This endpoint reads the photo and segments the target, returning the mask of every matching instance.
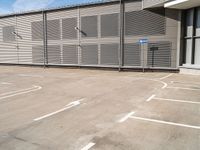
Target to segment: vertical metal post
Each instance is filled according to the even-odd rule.
[[[44,48],[43,46],[44,50],[44,54],[43,52],[44,58],[44,68],[46,68],[46,66],[48,63],[48,58],[47,54],[48,56],[47,51],[47,23],[46,12],[43,11],[42,13],[43,17],[43,44]]]
[[[142,44],[142,48],[143,56],[143,74],[145,71],[145,65],[144,61],[145,57],[145,51],[144,53],[145,47],[144,49],[144,44]]]
[[[124,33],[124,5],[123,0],[120,0],[120,14],[119,12],[120,16],[120,20],[119,18],[120,22],[120,26],[119,31],[120,29],[119,33],[120,31],[120,42],[119,57],[119,70],[120,72],[123,65],[123,55],[124,45],[123,47],[124,41],[124,37],[123,39]]]

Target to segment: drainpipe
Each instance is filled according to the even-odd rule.
[[[118,1],[120,2],[120,14],[119,12],[120,16],[120,20],[119,18],[120,22],[120,26],[119,30],[120,36],[120,43],[119,58],[119,71],[121,71],[123,64],[123,58],[124,44],[124,5],[123,0]]]

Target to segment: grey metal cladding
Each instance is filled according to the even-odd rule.
[[[81,60],[82,64],[87,65],[94,65],[98,64],[98,45],[82,45],[81,48]]]
[[[151,66],[156,67],[171,67],[171,52],[172,46],[171,42],[167,41],[160,41],[162,42],[157,42],[153,43],[153,42],[148,44],[148,53],[147,62],[148,66],[153,67]],[[158,49],[159,50],[154,50],[154,54],[153,55],[152,47],[157,47]]]
[[[43,46],[39,45],[35,46],[32,46],[32,63],[35,64],[40,64],[44,63],[44,50]]]
[[[77,27],[77,18],[65,18],[67,19],[62,19],[62,38],[65,39],[76,39],[77,37],[77,30],[74,28]]]
[[[32,38],[33,41],[39,41],[43,40],[43,21],[39,21],[35,22],[32,22],[31,24]]]
[[[15,41],[15,35],[12,33],[15,32],[15,27],[13,26],[6,26],[2,28],[3,32],[3,41],[6,42],[10,42]]]
[[[143,7],[145,8],[149,7],[153,6],[151,7],[155,6],[159,6],[159,5],[164,3],[165,2],[169,0],[143,0]]]
[[[78,46],[76,45],[63,45],[63,64],[78,64]]]
[[[125,13],[125,35],[163,35],[165,34],[166,26],[165,16],[165,12],[164,8],[156,8],[158,9],[150,10],[144,10],[128,12]]]
[[[60,45],[48,45],[47,48],[47,52],[48,58],[47,56],[48,60],[48,64],[60,64],[61,62],[61,54]]]
[[[136,43],[127,43],[125,44],[124,45],[124,66],[141,66],[141,48],[140,44]]]
[[[119,14],[107,14],[105,15],[101,15],[101,37],[114,36],[118,36],[119,34]]]
[[[60,40],[60,20],[58,19],[56,20],[48,20],[47,23],[47,39],[50,40]]]
[[[83,16],[85,17],[81,17],[81,36],[82,38],[93,37],[97,37],[98,33],[97,35],[97,16]]]
[[[119,45],[117,44],[101,44],[100,57],[100,63],[103,65],[119,65],[119,57],[118,59],[119,54],[118,56],[119,50]]]

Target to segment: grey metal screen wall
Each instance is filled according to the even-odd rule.
[[[56,20],[48,20],[47,23],[47,39],[50,40],[59,40],[60,38],[60,20],[58,19]]]
[[[119,45],[117,44],[101,44],[100,57],[100,64],[105,65],[119,65],[119,57],[117,56],[119,56],[118,52],[119,54]]]
[[[101,37],[117,36],[119,35],[119,14],[107,14],[105,15],[101,15]]]
[[[98,45],[82,45],[81,48],[81,63],[84,65],[97,65],[98,63]]]
[[[98,33],[97,35],[97,16],[83,16],[85,17],[81,17],[81,37],[84,38],[97,37]]]
[[[141,48],[139,44],[137,43],[126,43],[124,46],[124,65],[127,66],[141,66]]]
[[[65,39],[76,39],[77,37],[77,30],[74,28],[77,27],[77,18],[65,18],[67,19],[62,19],[62,38]]]
[[[40,46],[33,46],[32,49],[32,63],[35,64],[43,64],[44,62],[44,50],[43,46],[39,45]]]
[[[67,44],[63,45],[63,64],[78,64],[78,46],[76,45],[65,45]]]
[[[171,48],[172,50],[171,42],[165,41],[161,41],[163,42],[149,43],[148,46],[148,66],[151,67],[171,67]]]
[[[39,41],[43,40],[43,21],[39,21],[35,22],[32,22],[31,24],[32,38],[33,41]]]
[[[165,10],[161,8],[162,9],[150,10],[144,10],[128,12],[125,13],[125,35],[135,35],[133,36],[140,35],[164,35],[165,33],[165,15],[164,17]]]
[[[10,42],[15,41],[15,37],[14,33],[15,31],[15,27],[13,26],[6,26],[4,27],[3,28],[3,41],[6,42]]]
[[[60,45],[48,45],[47,49],[47,53],[48,57],[47,55],[48,60],[48,64],[61,64],[61,54]]]

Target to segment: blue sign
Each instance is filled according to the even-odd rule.
[[[148,39],[140,39],[139,42],[141,44],[143,44],[148,43]]]

